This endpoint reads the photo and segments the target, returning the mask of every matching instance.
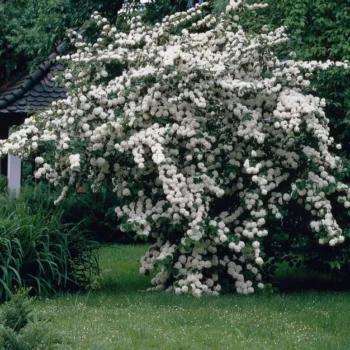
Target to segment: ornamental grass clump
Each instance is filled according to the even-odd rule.
[[[0,301],[8,300],[15,289],[24,287],[31,288],[31,294],[42,296],[53,294],[60,291],[73,291],[85,289],[99,272],[98,264],[97,244],[87,239],[79,229],[79,225],[63,224],[62,219],[63,211],[59,208],[52,208],[47,193],[40,187],[34,190],[29,188],[23,190],[19,198],[4,197],[0,199]]]
[[[157,240],[142,258],[140,272],[146,274],[158,268],[152,280],[152,290],[166,290],[198,296],[205,294],[217,295],[225,290],[248,294],[263,288],[264,263],[271,257],[265,255],[273,241],[274,229],[288,214],[290,205],[297,206],[309,222],[308,229],[313,232],[313,240],[329,249],[344,242],[345,236],[333,209],[336,204],[342,210],[350,207],[350,189],[338,180],[342,170],[342,163],[335,150],[340,147],[330,135],[324,111],[325,101],[312,95],[309,80],[315,72],[334,66],[348,68],[348,63],[280,61],[273,53],[274,48],[287,40],[284,27],[269,32],[264,26],[260,34],[249,34],[240,27],[240,11],[263,8],[263,4],[249,5],[240,0],[231,0],[224,13],[217,17],[210,13],[208,5],[204,4],[164,18],[162,22],[152,27],[145,26],[138,15],[132,18],[128,33],[120,32],[97,13],[91,17],[102,30],[95,44],[85,42],[79,33],[70,30],[69,35],[77,49],[76,53],[57,58],[68,66],[64,77],[68,98],[53,103],[49,109],[31,118],[5,141],[1,142],[1,153],[13,153],[25,157],[40,150],[43,144],[52,143],[54,152],[35,158],[38,166],[35,178],[44,178],[63,189],[57,203],[71,190],[91,179],[95,190],[105,180],[112,182],[117,196],[124,199],[124,205],[116,207],[122,230],[134,232],[145,239],[151,236]],[[296,236],[302,237],[303,232],[295,232]]]

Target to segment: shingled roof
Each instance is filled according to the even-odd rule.
[[[64,99],[66,95],[65,89],[54,83],[53,78],[59,72],[64,69],[62,65],[53,61],[57,54],[52,54],[47,62],[41,64],[38,70],[31,74],[24,74],[6,86],[7,87],[0,92],[0,114],[12,113],[31,113],[41,107],[49,106],[54,101],[60,99]]]

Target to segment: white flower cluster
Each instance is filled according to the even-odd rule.
[[[80,154],[71,154],[70,156],[69,154],[69,158],[70,168],[73,169],[80,169]]]
[[[96,12],[92,16],[101,29],[101,35],[95,44],[84,42],[80,34],[72,31],[68,34],[78,50],[74,54],[60,57],[69,67],[65,75],[68,97],[53,104],[48,110],[30,119],[8,139],[0,142],[0,152],[25,156],[37,149],[39,144],[50,142],[54,144],[54,162],[49,166],[42,157],[36,157],[36,163],[41,167],[37,173],[63,189],[60,201],[71,188],[88,179],[94,180],[94,190],[106,179],[112,182],[117,196],[123,198],[125,204],[115,210],[122,221],[121,230],[134,230],[138,235],[157,238],[141,261],[141,274],[162,266],[152,281],[153,289],[200,295],[205,294],[217,295],[223,288],[222,279],[230,279],[230,287],[243,294],[249,294],[263,287],[261,271],[264,263],[264,240],[273,221],[282,219],[291,202],[295,202],[309,214],[316,241],[333,246],[344,241],[342,230],[333,216],[331,198],[335,197],[346,208],[350,208],[350,189],[336,179],[341,167],[340,158],[330,152],[336,145],[330,134],[324,111],[325,101],[310,94],[308,78],[318,69],[325,69],[335,64],[348,69],[347,63],[278,61],[271,48],[286,40],[283,27],[271,33],[264,29],[260,35],[247,35],[239,24],[239,11],[245,8],[254,9],[262,6],[246,5],[243,0],[231,0],[225,13],[218,19],[204,13],[206,3],[168,17],[152,28],[143,25],[139,16],[133,17],[128,33],[122,33]],[[112,68],[118,66],[125,68],[119,75]],[[178,33],[178,26],[187,28]]]

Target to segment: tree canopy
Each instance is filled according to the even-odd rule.
[[[13,75],[28,68],[37,68],[38,65],[46,60],[49,55],[56,50],[56,46],[64,39],[68,28],[73,28],[77,29],[82,27],[93,11],[97,10],[102,12],[110,21],[115,22],[118,10],[122,7],[123,0],[10,0],[6,0],[0,3],[0,19],[1,23],[0,34],[0,80],[2,85]],[[89,28],[84,29],[89,35]]]

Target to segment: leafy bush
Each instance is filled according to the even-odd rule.
[[[348,222],[349,214],[342,209],[340,203],[334,203],[333,208],[337,221],[342,228],[345,240],[341,245],[337,245],[329,249],[329,246],[320,244],[315,238],[315,230],[309,228],[309,218],[307,213],[303,212],[300,207],[290,202],[282,221],[270,224],[269,231],[275,233],[266,237],[266,241],[264,244],[267,261],[265,272],[273,276],[277,267],[283,262],[288,263],[290,267],[303,268],[311,273],[319,273],[328,276],[333,282],[334,286],[348,288],[350,285],[348,278],[350,270],[350,228]]]
[[[41,295],[51,293],[60,290],[72,290],[84,287],[88,285],[91,274],[98,273],[98,263],[95,243],[86,239],[79,226],[67,225],[62,223],[63,210],[57,208],[52,210],[46,194],[37,189],[33,191],[26,189],[18,200],[13,198],[5,197],[0,199],[0,299],[7,299],[14,288],[19,287],[31,287],[33,293]]]
[[[59,333],[54,330],[46,319],[40,319],[33,313],[32,304],[33,299],[28,298],[29,289],[20,289],[13,295],[11,297],[10,301],[0,306],[0,348],[3,350],[20,350],[57,349],[57,345],[62,345],[63,341]]]
[[[120,231],[119,227],[120,221],[116,215],[113,208],[116,204],[123,205],[123,200],[117,197],[113,191],[113,187],[107,183],[101,185],[97,192],[93,192],[90,187],[91,183],[87,183],[84,187],[84,193],[71,192],[67,195],[62,202],[57,205],[53,203],[54,199],[59,195],[58,190],[44,182],[35,182],[28,180],[22,188],[22,197],[30,207],[36,207],[40,206],[42,214],[49,215],[53,211],[60,210],[62,214],[61,220],[63,224],[78,226],[80,230],[88,239],[103,243],[132,243],[138,240],[134,234]]]
[[[113,190],[112,186],[108,184],[103,184],[97,192],[93,192],[88,185],[84,186],[85,190],[84,194],[73,193],[69,194],[60,204],[60,207],[65,209],[63,213],[63,221],[68,224],[79,224],[81,230],[87,234],[93,239],[99,242],[110,243],[131,243],[135,241],[133,234],[124,233],[120,231],[119,226],[120,222],[113,209],[116,203],[123,203],[121,201],[112,190]]]
[[[305,246],[305,240],[323,246],[328,252],[348,238],[347,210],[350,206],[350,187],[342,183],[343,165],[338,152],[339,146],[331,136],[324,110],[326,101],[311,94],[310,80],[318,71],[334,67],[349,69],[346,63],[321,62],[281,61],[273,49],[288,40],[283,27],[270,32],[265,27],[258,33],[243,30],[239,21],[243,11],[261,8],[261,4],[250,5],[240,0],[231,0],[223,15],[210,14],[206,4],[165,18],[161,24],[152,27],[142,24],[139,15],[134,18],[127,33],[122,33],[96,12],[92,18],[102,30],[95,44],[84,41],[76,31],[70,31],[69,35],[78,53],[59,58],[68,66],[64,76],[69,97],[54,104],[46,111],[26,120],[25,124],[7,140],[0,142],[0,152],[25,156],[43,144],[50,144],[55,152],[37,157],[35,178],[47,180],[62,191],[55,203],[60,202],[84,182],[93,181],[93,190],[108,180],[113,186],[113,190],[124,203],[116,208],[123,232],[133,231],[143,238],[153,237],[156,241],[142,259],[140,272],[147,274],[158,266],[160,271],[152,280],[153,290],[165,289],[197,296],[228,291],[249,294],[263,287],[262,277],[269,274],[269,259],[281,259],[290,250],[285,245],[281,223],[297,221],[305,230],[296,230],[289,239],[295,247]],[[124,71],[116,73],[116,65],[125,67]]]

